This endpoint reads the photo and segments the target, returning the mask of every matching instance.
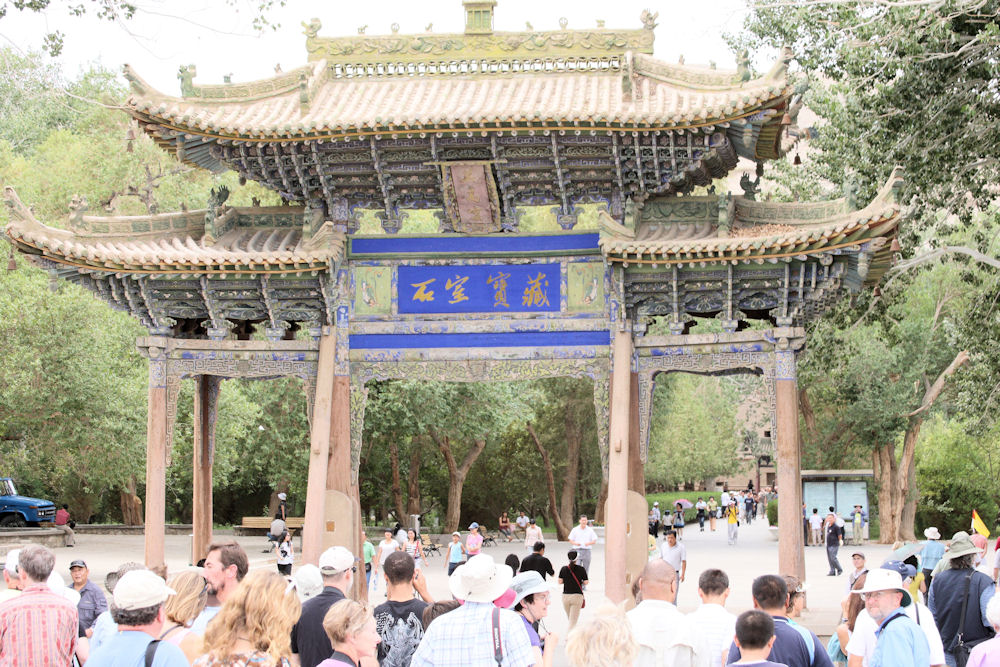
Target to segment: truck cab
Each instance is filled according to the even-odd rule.
[[[8,477],[0,477],[0,527],[13,527],[36,526],[42,523],[55,521],[56,506],[50,501],[19,495],[12,479]]]

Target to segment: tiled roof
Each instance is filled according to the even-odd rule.
[[[312,239],[303,239],[301,226],[251,227],[238,225],[241,209],[228,209],[235,212],[237,224],[213,241],[205,237],[204,232],[204,210],[157,216],[134,216],[123,218],[131,227],[154,229],[174,226],[180,230],[123,234],[121,229],[108,233],[82,232],[54,228],[43,224],[20,201],[12,188],[6,187],[5,196],[11,212],[11,220],[5,227],[6,236],[24,253],[89,270],[125,273],[295,273],[323,270],[343,256],[345,240],[344,234],[325,229]],[[108,224],[110,218],[89,218],[92,227]],[[285,213],[300,223],[301,213]]]
[[[127,104],[134,116],[147,123],[147,132],[159,125],[190,134],[239,139],[335,138],[379,131],[398,132],[472,127],[494,129],[549,125],[589,128],[687,128],[735,121],[762,109],[780,107],[793,92],[785,74],[784,59],[766,77],[741,83],[737,73],[670,65],[641,54],[627,54],[615,69],[440,75],[428,76],[336,77],[323,60],[296,71],[302,85],[287,86],[288,73],[278,82],[271,80],[239,85],[240,96],[219,97],[214,89],[211,97],[174,97],[158,92],[126,66],[133,93]]]
[[[730,233],[720,235],[718,222],[709,218],[670,223],[643,222],[633,231],[605,216],[602,220],[601,248],[610,260],[627,264],[658,264],[733,261],[739,262],[770,261],[783,257],[801,257],[843,248],[858,248],[867,242],[873,251],[881,251],[895,234],[900,220],[901,208],[892,195],[901,182],[901,173],[898,169],[871,203],[861,210],[850,211],[845,199],[809,204],[754,202],[735,196]]]

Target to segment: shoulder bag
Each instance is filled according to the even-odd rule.
[[[955,659],[956,667],[966,667],[971,651],[972,646],[964,642],[963,637],[971,583],[971,579],[975,571],[973,570],[966,576],[965,581],[964,594],[957,636],[956,636],[952,652]]]
[[[499,620],[500,611],[499,608],[494,606],[492,613],[492,637],[494,652],[494,658],[498,666],[502,665],[503,656],[501,634]]]
[[[572,564],[567,566],[569,571],[571,575],[577,583],[582,595],[583,593],[583,588],[581,582],[575,574],[572,568]],[[585,596],[581,605],[581,609],[586,607],[586,599]]]

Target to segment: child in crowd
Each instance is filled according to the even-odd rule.
[[[294,554],[292,542],[292,535],[291,531],[286,531],[282,536],[281,540],[276,546],[276,550],[278,555],[277,562],[277,568],[279,573],[286,576],[292,575],[292,567],[294,559]]]
[[[770,615],[762,611],[754,610],[742,613],[738,616],[735,627],[735,643],[740,651],[740,659],[732,664],[743,665],[752,665],[756,667],[781,667],[780,663],[775,663],[767,660],[775,640],[774,627],[774,622]]]

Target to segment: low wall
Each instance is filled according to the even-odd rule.
[[[60,530],[53,528],[29,528],[0,528],[0,555],[6,556],[7,551],[29,544],[39,544],[51,548],[60,548],[64,546],[64,533]]]
[[[144,524],[136,526],[120,524],[77,524],[74,530],[77,534],[131,535],[135,535],[144,534],[145,530]],[[192,524],[167,524],[165,527],[166,534],[180,534],[189,535],[192,531]]]

